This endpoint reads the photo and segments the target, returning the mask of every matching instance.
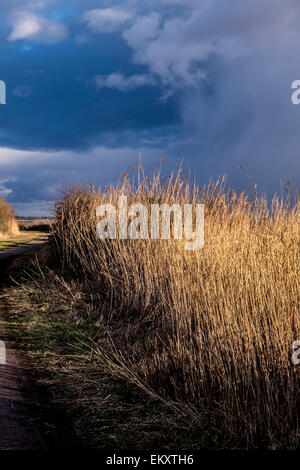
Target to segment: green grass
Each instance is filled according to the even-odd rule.
[[[0,251],[2,251],[17,247],[31,242],[41,237],[43,234],[42,232],[30,231],[23,231],[25,232],[21,232],[18,236],[11,237],[6,239],[0,239]]]

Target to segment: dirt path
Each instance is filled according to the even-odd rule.
[[[34,398],[32,397],[30,389],[22,369],[16,357],[15,351],[5,335],[1,324],[0,323],[1,339],[6,344],[6,365],[0,364],[0,450],[44,450],[46,447],[35,425],[35,421],[38,417],[35,408]]]
[[[0,450],[41,450],[46,448],[42,438],[34,422],[38,419],[37,405],[34,393],[30,388],[23,371],[18,361],[14,346],[8,338],[5,323],[1,318],[6,313],[0,310],[0,338],[1,342],[0,367]],[[27,245],[0,252],[0,270],[2,275],[4,275],[7,264],[10,260],[33,251],[46,241],[48,237],[45,235],[44,237]]]
[[[48,239],[48,234],[44,234],[36,240],[34,240],[30,243],[13,248],[7,250],[1,251],[0,252],[0,271],[1,269],[1,262],[17,256],[21,256],[35,250],[45,243]]]

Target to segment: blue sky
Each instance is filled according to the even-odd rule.
[[[201,184],[224,173],[228,174],[230,185],[239,190],[249,190],[249,181],[236,165],[241,163],[252,173],[261,191],[270,195],[280,191],[280,182],[290,180],[293,188],[299,188],[300,107],[291,104],[291,83],[300,78],[300,66],[298,48],[300,37],[299,21],[300,5],[296,0],[246,0],[239,2],[232,0],[84,0],[0,0],[0,78],[7,84],[7,105],[0,105],[0,194],[12,202],[20,215],[45,214],[50,201],[54,201],[63,184],[80,183],[108,184],[117,180],[121,171],[136,163],[140,151],[147,170],[158,163],[162,152],[164,172],[169,173],[182,159],[185,170],[192,169]]]

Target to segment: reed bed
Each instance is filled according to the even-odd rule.
[[[201,188],[185,180],[179,173],[165,180],[155,171],[151,178],[139,173],[137,183],[126,173],[118,185],[96,190],[92,187],[73,187],[66,190],[55,206],[55,222],[52,226],[53,238],[65,274],[83,282],[93,301],[99,318],[105,319],[109,333],[104,341],[94,345],[93,350],[100,364],[112,373],[133,383],[150,396],[156,397],[188,418],[191,426],[218,438],[218,448],[297,448],[299,444],[299,381],[300,367],[292,363],[292,343],[300,337],[300,281],[299,277],[300,255],[300,200],[293,205],[275,197],[270,205],[263,196],[252,202],[247,195],[227,190],[224,177]],[[205,203],[205,244],[202,250],[188,252],[184,240],[98,240],[96,234],[96,208],[103,203],[117,204],[118,196],[126,194],[129,203]]]

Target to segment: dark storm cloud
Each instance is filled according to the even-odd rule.
[[[11,161],[7,161],[4,150],[0,152],[0,190],[15,202],[53,199],[61,180],[102,182],[117,177],[121,170],[134,161],[138,150],[143,149],[145,161],[154,161],[163,150],[167,170],[180,159],[185,158],[185,165],[194,169],[201,181],[229,172],[231,184],[240,189],[249,187],[244,175],[235,168],[240,162],[251,171],[262,189],[272,193],[278,189],[280,180],[291,179],[295,187],[299,186],[299,180],[300,108],[291,104],[291,83],[300,77],[298,58],[300,7],[296,0],[246,0],[242,2],[223,0],[102,0],[72,1],[54,0],[10,1],[0,0],[2,12],[0,23],[0,76],[8,85],[7,106],[0,108],[0,146],[31,151],[21,158],[15,149],[10,155]]]
[[[160,90],[152,86],[152,82],[143,81],[139,87],[130,87],[130,93],[121,93],[116,89],[98,87],[94,77],[109,76],[110,71],[122,69],[127,73],[139,77],[140,66],[128,65],[128,52],[125,45],[115,38],[104,38],[101,51],[95,43],[80,47],[70,42],[62,47],[55,45],[48,46],[35,45],[31,51],[16,50],[6,63],[2,75],[7,84],[7,107],[1,108],[0,121],[0,129],[8,135],[0,140],[2,146],[11,146],[11,135],[14,136],[15,147],[37,149],[75,149],[103,143],[104,133],[110,132],[121,133],[127,129],[146,129],[150,132],[153,128],[172,125],[178,122],[178,113],[172,103],[163,106],[159,105]],[[26,93],[26,102],[18,98]],[[40,73],[33,73],[36,69]]]
[[[298,64],[299,24],[300,4],[293,0],[282,1],[252,0],[241,2],[231,2],[227,0],[177,1],[165,0],[164,4],[182,6],[184,13],[179,15],[174,10],[170,16],[164,16],[157,7],[148,15],[138,15],[132,25],[123,30],[123,36],[134,52],[134,63],[147,65],[152,73],[159,76],[168,96],[179,89],[181,93],[181,112],[185,139],[167,149],[171,155],[185,157],[187,165],[193,167],[204,179],[225,172],[231,174],[231,183],[242,189],[245,178],[235,169],[238,162],[249,168],[260,185],[261,189],[271,193],[279,188],[280,179],[293,181],[294,189],[300,185],[300,169],[299,156],[300,136],[298,129],[300,122],[300,110],[291,104],[291,84],[300,74],[300,68]]]

